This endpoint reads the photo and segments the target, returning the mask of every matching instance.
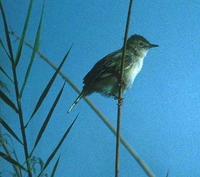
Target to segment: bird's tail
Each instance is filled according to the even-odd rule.
[[[67,113],[70,113],[71,111],[74,107],[80,100],[84,95],[85,94],[81,93],[80,94],[76,99],[68,110]]]

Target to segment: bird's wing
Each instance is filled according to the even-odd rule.
[[[112,75],[114,76],[119,75],[121,67],[122,49],[119,50],[114,52],[106,56],[95,64],[93,67],[87,74],[84,78],[83,81],[84,84],[89,85],[100,79],[102,79],[108,77]],[[124,69],[128,69],[130,65],[134,62],[133,59],[134,58],[132,52],[126,51],[124,67]]]

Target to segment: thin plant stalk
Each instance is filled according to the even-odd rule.
[[[15,92],[17,100],[18,112],[20,123],[21,130],[24,147],[24,151],[26,160],[27,167],[28,169],[28,173],[29,177],[33,176],[32,175],[30,170],[29,169],[29,159],[28,146],[27,141],[26,134],[24,126],[24,120],[22,112],[21,101],[19,97],[20,97],[18,85],[18,81],[17,76],[16,69],[13,65],[13,74],[15,86]]]
[[[0,117],[0,124],[17,140],[21,143],[23,147],[24,159],[23,158],[24,163],[21,165],[18,160],[17,156],[15,152],[13,153],[15,158],[12,158],[11,154],[9,150],[4,142],[0,142],[2,144],[3,148],[6,153],[0,151],[0,157],[1,157],[11,164],[12,164],[16,174],[12,174],[18,177],[22,176],[21,169],[28,173],[27,174],[28,177],[31,177],[36,174],[36,170],[35,166],[37,162],[34,159],[36,158],[30,154],[29,156],[27,136],[24,122],[23,107],[21,100],[22,95],[31,71],[32,64],[39,47],[40,34],[42,21],[44,6],[44,2],[43,5],[42,12],[37,32],[34,46],[30,62],[26,72],[24,82],[23,81],[21,92],[20,89],[17,70],[18,63],[21,59],[22,49],[25,42],[24,42],[32,8],[33,0],[30,1],[28,10],[24,26],[20,40],[15,58],[14,58],[12,46],[9,33],[8,26],[2,4],[1,0],[0,1],[0,11],[3,17],[4,29],[6,37],[7,47],[10,51],[7,51],[1,39],[0,40],[0,44],[4,49],[7,55],[11,62],[13,79],[12,81],[1,66],[0,70],[13,82],[15,94],[16,102],[16,106],[2,91],[0,94],[3,101],[9,106],[14,109],[18,116],[20,124],[21,135],[22,137],[22,142],[6,122]],[[40,97],[39,101],[36,106],[31,117],[31,119],[39,108],[47,94],[60,70],[66,60],[71,48],[70,48],[67,53],[64,57],[61,63],[54,74],[52,78],[49,82],[47,86]],[[44,171],[52,160],[63,143],[74,124],[78,116],[77,116],[73,122],[62,137],[58,144],[54,150],[50,155],[45,164],[38,177],[43,176]],[[52,106],[38,136],[36,145],[33,147],[35,148],[39,141],[42,135],[45,130],[53,112],[59,100],[61,95],[64,88],[65,82]],[[55,165],[53,170],[52,175],[53,176],[55,172],[58,165],[59,159],[58,159]],[[42,164],[40,158],[39,160],[40,165]],[[26,164],[27,168],[24,167]]]
[[[130,20],[132,6],[133,0],[130,0],[129,8],[128,13],[127,19],[125,32],[124,39],[123,50],[121,64],[121,73],[120,78],[118,84],[119,82],[119,95],[118,104],[117,121],[117,127],[116,144],[116,152],[115,169],[115,177],[118,177],[119,175],[119,166],[120,148],[120,133],[121,119],[121,115],[122,111],[121,106],[123,101],[122,94],[123,81],[124,75],[124,69],[125,57],[127,42],[128,32]]]
[[[4,11],[1,4],[0,3],[1,7],[1,12],[3,17],[5,33],[7,38],[6,39],[9,50],[9,53],[12,66],[12,72],[14,80],[14,88],[16,96],[17,106],[18,110],[18,114],[20,123],[21,131],[24,147],[24,151],[26,162],[27,167],[28,169],[28,173],[29,177],[33,176],[32,175],[30,170],[29,169],[29,163],[28,158],[29,158],[28,154],[28,150],[26,134],[24,127],[24,120],[22,112],[21,101],[19,96],[19,92],[18,81],[16,69],[16,61],[19,60],[20,57],[18,59],[14,60],[14,59],[11,42],[10,41],[10,36],[7,34],[9,34],[8,27]],[[32,5],[32,1],[31,0],[29,7],[28,14],[30,14],[31,9]],[[17,57],[21,55],[18,55],[21,51],[20,49],[17,53]],[[28,23],[29,17],[27,16],[26,22]],[[0,2],[1,3],[1,0]]]

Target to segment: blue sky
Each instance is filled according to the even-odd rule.
[[[174,1],[170,0],[164,1],[134,1],[133,3],[129,35],[140,34],[153,43],[157,44],[161,47],[150,50],[144,62],[143,69],[136,79],[132,87],[124,96],[125,100],[123,104],[121,130],[122,135],[150,168],[156,176],[165,176],[169,169],[169,176],[199,176],[200,142],[199,138],[200,132],[200,86],[199,82],[200,78],[199,66],[200,26],[199,20],[200,14],[200,4],[197,0],[187,1],[180,0]],[[58,1],[46,1],[40,44],[40,51],[54,63],[58,65],[73,42],[73,48],[62,70],[81,90],[82,87],[82,79],[96,62],[109,53],[122,47],[128,7],[128,1],[89,1],[71,0],[67,1],[62,0]],[[82,99],[68,116],[67,110],[78,94],[67,84],[53,119],[50,123],[48,130],[36,154],[44,159],[48,157],[48,152],[55,147],[56,143],[77,114],[80,113],[76,123],[59,152],[61,160],[56,176],[71,176],[75,177],[84,176],[114,176],[115,150],[115,137],[105,125]],[[24,115],[29,115],[39,96],[54,72],[48,65],[37,56],[34,63],[33,70],[25,90],[27,97],[22,100],[27,111]],[[16,34],[21,35],[28,5],[27,1],[21,0],[14,3],[10,1],[3,1],[5,11],[9,25]],[[62,78],[58,78],[46,102],[30,126],[29,140],[31,144],[36,135],[40,125],[57,93],[63,84]],[[117,104],[116,100],[105,98],[98,94],[93,94],[89,98],[109,120],[116,127]],[[146,176],[141,168],[123,146],[121,146],[120,169],[120,176]],[[42,6],[42,1],[35,0],[27,35],[26,40],[33,44]],[[23,75],[24,69],[30,56],[31,50],[25,47],[23,53],[23,59],[19,66],[19,78]],[[7,108],[1,109],[1,113],[12,126],[19,132],[19,125],[11,118]],[[2,65],[9,70],[9,62],[3,59],[4,55],[1,48],[0,58]],[[1,24],[0,29],[1,38],[5,40]],[[14,43],[14,49],[18,43]]]

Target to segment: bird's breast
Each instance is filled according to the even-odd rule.
[[[124,76],[127,88],[128,89],[131,87],[136,77],[141,70],[143,65],[143,62],[144,58],[141,58],[143,59],[139,59],[137,62],[133,62],[131,66],[128,68],[127,67],[127,72],[125,69],[124,73]]]

